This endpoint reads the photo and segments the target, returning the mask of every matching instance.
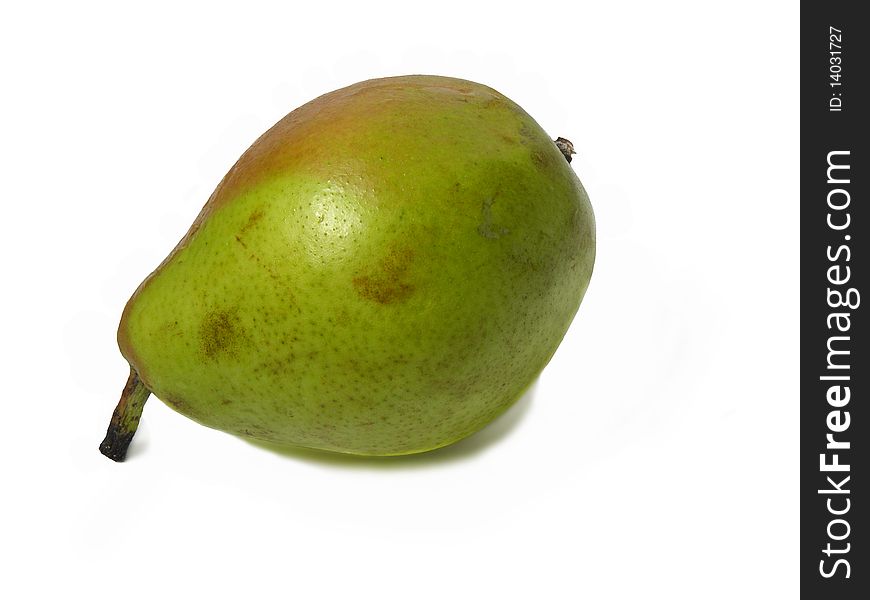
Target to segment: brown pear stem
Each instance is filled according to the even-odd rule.
[[[142,383],[135,371],[131,368],[129,377],[111,419],[105,438],[99,447],[101,453],[112,460],[118,462],[124,462],[128,448],[136,432],[145,403],[150,394],[150,390]]]
[[[572,142],[566,138],[558,137],[554,142],[563,155],[569,163],[572,161],[572,155],[576,154],[574,147]]]

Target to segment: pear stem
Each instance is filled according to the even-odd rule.
[[[555,144],[569,163],[573,162],[572,161],[572,155],[576,154],[574,147],[572,142],[566,138],[558,137],[554,142]]]
[[[118,462],[124,462],[128,448],[137,430],[143,409],[150,392],[141,381],[135,370],[131,368],[129,377],[121,395],[120,401],[114,410],[105,438],[99,447],[101,453],[112,460]]]

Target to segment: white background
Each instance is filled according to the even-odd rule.
[[[7,598],[416,598],[789,598],[798,595],[798,6],[787,2],[458,2],[183,3],[35,2],[4,8],[0,19],[2,206],[2,480],[0,595]],[[327,91],[367,78],[408,73],[446,74],[487,83],[520,103],[549,133],[573,139],[579,154],[574,164],[591,197],[598,222],[598,259],[590,290],[563,344],[531,393],[484,432],[443,451],[407,459],[355,460],[302,453],[279,455],[192,423],[152,398],[126,464],[114,464],[96,451],[128,370],[114,343],[117,320],[129,295],[181,237],[225,171],[259,134],[293,108]]]

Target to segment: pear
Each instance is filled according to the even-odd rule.
[[[561,137],[555,143],[521,107],[490,87],[461,79],[418,75],[369,80],[323,95],[290,113],[253,143],[224,177],[183,239],[129,299],[119,325],[118,344],[132,371],[100,450],[111,459],[123,461],[149,393],[200,424],[254,440],[361,455],[400,455],[428,451],[456,442],[486,425],[518,399],[551,359],[576,314],[591,277],[595,251],[594,219],[588,197],[569,163],[574,146]]]

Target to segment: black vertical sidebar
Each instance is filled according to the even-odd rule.
[[[870,109],[866,80],[870,73],[867,50],[870,39],[870,21],[858,15],[866,8],[860,2],[801,2],[800,77],[801,276],[800,427],[801,446],[800,537],[801,594],[808,598],[843,599],[870,598],[870,535],[867,448],[870,444],[870,367],[866,351],[870,342],[870,290],[866,285],[870,263],[867,252],[870,229],[870,167],[868,163],[867,114]]]

